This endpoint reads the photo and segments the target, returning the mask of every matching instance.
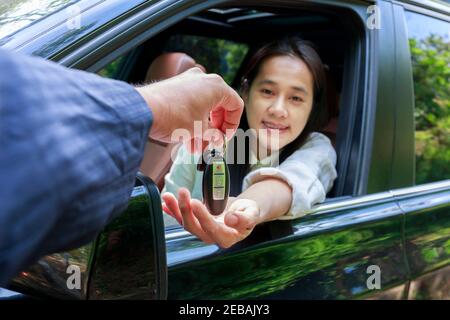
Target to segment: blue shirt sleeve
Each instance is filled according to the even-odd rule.
[[[10,278],[41,256],[49,253],[82,245],[92,240],[110,220],[125,209],[132,190],[152,121],[151,111],[141,96],[132,86],[120,81],[106,79],[83,71],[71,70],[45,60],[0,50],[0,282],[4,286]]]

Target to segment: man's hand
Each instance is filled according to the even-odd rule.
[[[179,142],[177,141],[170,141],[172,133],[175,129],[187,129],[191,135],[188,141],[183,141],[192,144],[199,139],[204,140],[208,137],[194,137],[194,121],[201,121],[203,134],[207,129],[218,129],[218,136],[228,132],[229,139],[238,127],[244,104],[237,92],[227,85],[221,77],[215,74],[206,74],[197,67],[189,70],[179,75],[163,81],[136,88],[143,97],[151,109],[154,117],[153,123],[151,128],[150,137],[154,139],[166,142]]]

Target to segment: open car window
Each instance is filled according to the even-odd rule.
[[[193,58],[209,72],[219,74],[237,90],[244,65],[249,57],[260,44],[289,35],[297,35],[315,45],[326,69],[327,101],[330,123],[323,131],[332,141],[338,156],[337,167],[338,176],[333,188],[327,195],[326,202],[333,202],[360,194],[358,190],[364,190],[364,187],[357,187],[355,183],[365,183],[356,176],[356,166],[361,166],[360,158],[354,156],[360,153],[361,144],[360,137],[362,110],[365,106],[363,89],[365,73],[364,62],[360,57],[365,54],[364,36],[352,23],[341,15],[305,10],[281,10],[267,13],[248,9],[231,10],[209,9],[180,21],[104,67],[99,73],[133,83],[143,83],[147,77],[149,68],[156,59],[166,53],[182,52]],[[155,144],[152,155],[164,153],[163,146]],[[170,165],[156,172],[161,177],[168,173]],[[174,220],[166,216],[166,226],[178,225]],[[142,172],[156,181],[161,191],[163,186],[152,175]],[[160,165],[159,159],[155,164]],[[251,30],[261,31],[256,33]]]
[[[254,23],[256,28],[265,24],[272,28],[276,26],[280,29],[279,34],[265,33],[269,35],[268,40],[251,38],[244,39],[234,34],[236,41],[220,39],[221,32],[217,31],[217,37],[214,36],[214,32],[210,31],[205,35],[194,26],[185,33],[179,32],[175,26],[173,33],[168,35],[164,48],[164,52],[183,52],[194,58],[196,62],[204,66],[207,71],[220,74],[233,87],[238,88],[243,66],[248,58],[261,43],[289,35],[295,34],[315,44],[324,63],[326,71],[327,99],[327,104],[330,121],[323,133],[331,139],[335,149],[342,147],[339,139],[344,140],[346,136],[337,137],[338,123],[343,90],[351,88],[350,82],[347,86],[343,84],[344,72],[344,66],[351,57],[350,51],[345,49],[342,43],[350,42],[349,35],[345,34],[345,26],[330,24],[329,18],[318,15],[311,15],[308,20],[305,13],[300,13],[296,18],[295,14],[288,17],[284,16],[279,17],[267,15],[271,20],[262,22],[255,18],[253,23],[251,17],[254,13],[249,12],[248,21],[242,20],[243,29]],[[348,186],[346,190],[342,187],[333,189],[327,196],[327,200],[333,201],[335,197],[347,197],[351,196],[352,188]],[[300,23],[304,23],[308,21],[305,27],[305,32],[292,32],[292,30],[286,30],[286,24],[292,23],[293,28]],[[174,219],[168,216],[165,219],[166,227],[170,228],[179,224]],[[327,30],[322,30],[319,37],[313,29],[325,22]],[[211,13],[211,9],[208,13],[210,17],[221,13],[215,12]],[[346,118],[350,122],[359,120]],[[348,131],[352,130],[352,126],[348,126]],[[341,164],[346,164],[349,162],[344,160]],[[342,45],[335,46],[336,41]],[[352,76],[347,75],[353,82]],[[347,95],[353,93],[346,91]],[[344,113],[349,110],[345,108]],[[230,39],[234,35],[229,35]]]

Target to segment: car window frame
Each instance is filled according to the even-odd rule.
[[[340,105],[346,106],[345,110],[340,110],[340,123],[337,135],[337,149],[346,151],[340,153],[341,157],[338,162],[338,169],[341,176],[346,177],[344,181],[340,183],[334,192],[341,195],[328,200],[334,202],[366,194],[369,165],[368,154],[370,154],[371,145],[370,130],[365,134],[357,135],[354,130],[355,123],[360,123],[356,126],[362,131],[364,127],[367,129],[371,127],[371,117],[365,121],[366,125],[362,124],[362,109],[372,109],[375,102],[374,96],[367,93],[376,92],[375,89],[365,91],[364,84],[371,75],[370,73],[366,73],[367,65],[367,61],[373,58],[366,55],[371,53],[365,48],[369,45],[366,32],[361,32],[362,26],[360,30],[356,32],[353,36],[355,40],[354,47],[346,54],[345,63],[343,74],[343,84]],[[359,155],[360,161],[352,160],[358,167],[353,170],[349,170],[350,155],[356,151]],[[94,71],[107,63],[104,60],[101,64],[98,62],[86,69],[89,71]],[[289,235],[290,223],[283,222],[284,230],[281,234]],[[139,50],[139,46],[128,53],[134,58]],[[116,57],[124,50],[121,49],[114,52]],[[358,137],[359,135],[359,141],[356,145],[354,141]],[[347,171],[353,174],[354,175],[347,175]],[[175,231],[180,227],[174,227]],[[181,19],[176,23],[180,23]],[[346,128],[345,132],[342,128]]]
[[[332,1],[325,1],[310,3],[292,1],[288,6],[296,9],[303,8],[314,9],[335,8],[348,11],[353,19],[362,25],[355,37],[359,40],[352,49],[355,56],[347,55],[354,63],[344,68],[344,83],[340,105],[345,105],[347,110],[352,111],[343,118],[343,112],[341,108],[340,121],[342,118],[338,131],[338,139],[337,144],[347,143],[346,156],[338,166],[342,166],[341,172],[347,171],[346,167],[348,163],[345,159],[350,159],[350,154],[357,153],[357,159],[351,159],[357,166],[351,178],[344,174],[347,181],[345,189],[348,194],[342,198],[347,199],[348,195],[355,197],[366,194],[369,165],[369,156],[371,152],[371,139],[373,128],[373,114],[376,88],[374,84],[367,86],[369,76],[375,76],[367,70],[372,67],[373,50],[369,49],[374,45],[373,37],[369,37],[364,27],[364,22],[363,18],[365,14],[359,5],[357,11],[351,3],[336,3]],[[59,63],[65,66],[82,69],[91,72],[95,72],[123,54],[131,52],[146,40],[155,36],[172,25],[179,22],[193,13],[217,6],[225,1],[213,1],[209,3],[195,4],[182,12],[175,15],[170,15],[167,7],[163,6],[172,1],[157,2],[144,8],[139,14],[129,17],[119,26],[114,29],[114,33],[108,32],[102,34],[78,47],[57,56]],[[352,127],[356,122],[360,134],[355,134],[355,130],[347,130],[344,134],[340,134],[344,128]],[[262,5],[259,1],[247,0],[242,6],[247,4]],[[274,1],[262,1],[269,6],[274,6]],[[137,34],[139,28],[144,31]],[[346,81],[349,77],[353,81]],[[130,39],[123,35],[129,35]],[[340,201],[336,197],[334,201]],[[105,51],[105,46],[109,48]]]

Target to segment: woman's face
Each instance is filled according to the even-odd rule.
[[[284,55],[269,57],[261,63],[259,71],[248,92],[243,96],[246,107],[246,114],[249,128],[257,130],[259,147],[264,148],[270,153],[279,150],[297,138],[304,129],[311,111],[313,102],[313,77],[306,64],[300,58]]]

